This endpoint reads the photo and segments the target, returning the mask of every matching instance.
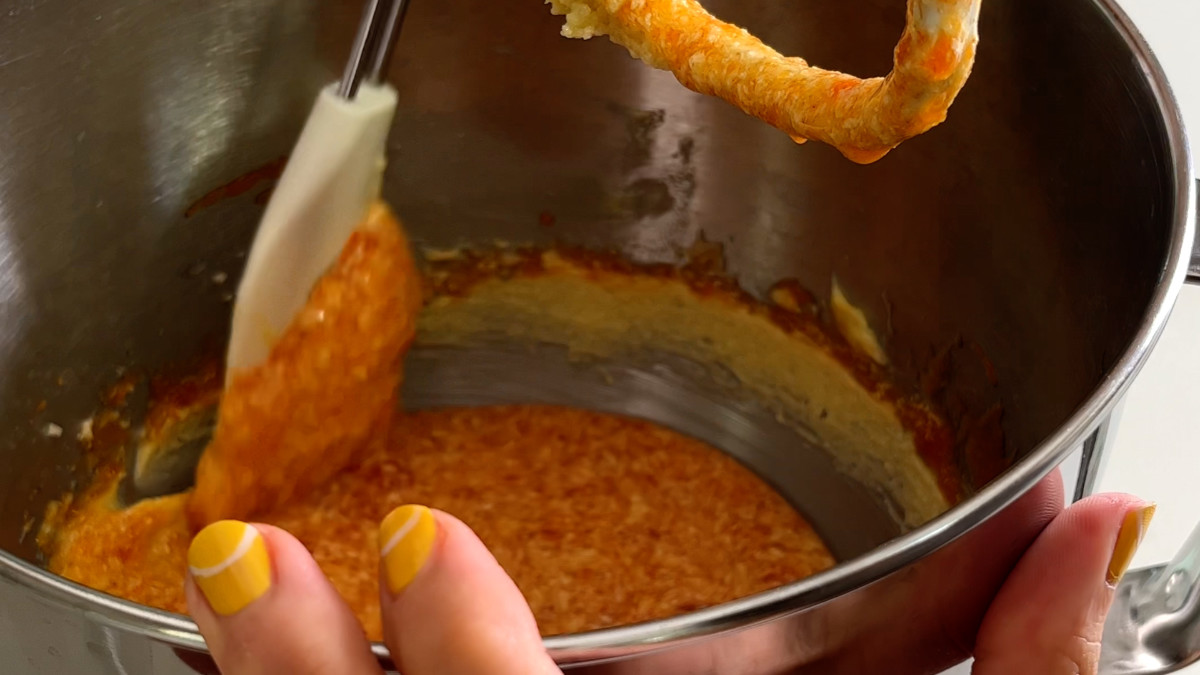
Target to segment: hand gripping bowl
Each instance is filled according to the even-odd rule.
[[[1089,491],[1120,399],[1154,344],[1185,276],[1192,239],[1194,190],[1181,120],[1161,71],[1141,38],[1112,0],[985,0],[976,68],[945,123],[868,166],[853,165],[828,146],[804,145],[716,100],[694,94],[605,41],[581,43],[559,37],[560,21],[538,2],[501,3],[413,2],[391,71],[401,96],[385,190],[420,246],[553,241],[618,252],[637,262],[676,262],[699,238],[722,245],[727,269],[749,293],[762,297],[780,279],[791,278],[827,298],[833,277],[881,331],[898,381],[914,384],[948,345],[975,345],[993,366],[1010,468],[947,512],[914,528],[901,528],[861,486],[833,474],[827,458],[760,412],[698,393],[686,371],[614,363],[602,387],[582,380],[562,361],[544,357],[513,364],[480,350],[446,364],[435,348],[415,351],[405,392],[408,405],[540,399],[644,416],[709,440],[770,478],[811,520],[843,563],[828,572],[755,596],[675,618],[546,641],[560,663],[599,673],[931,672],[964,659],[984,606],[1005,572],[1063,500],[1049,472],[1082,444],[1087,462],[1075,496]],[[128,366],[157,367],[186,360],[226,334],[230,294],[261,211],[262,176],[290,149],[316,89],[334,77],[357,20],[357,3],[262,0],[99,0],[89,3],[7,3],[0,29],[0,599],[0,662],[5,672],[211,673],[202,642],[190,620],[99,594],[43,571],[34,537],[46,505],[82,479],[75,430],[96,406],[96,395]],[[906,9],[898,0],[710,1],[708,10],[817,65],[859,74],[887,72]],[[946,390],[969,402],[979,383],[950,376]]]

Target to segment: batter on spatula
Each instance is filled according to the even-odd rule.
[[[232,374],[221,401],[214,439],[201,457],[187,510],[190,523],[197,529],[220,518],[245,519],[278,506],[325,483],[360,455],[371,442],[386,442],[396,405],[396,393],[401,377],[403,356],[415,336],[417,315],[421,304],[421,283],[406,238],[386,205],[376,202],[344,248],[334,267],[319,280],[307,303],[261,365]]]

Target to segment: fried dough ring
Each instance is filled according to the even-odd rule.
[[[683,85],[697,92],[715,95],[801,141],[812,138],[832,145],[853,161],[864,164],[876,161],[904,140],[922,133],[945,120],[948,109],[970,74],[978,38],[977,25],[981,0],[908,0],[906,28],[894,52],[894,69],[888,76],[865,79],[812,66],[799,57],[784,57],[745,30],[714,18],[695,0],[546,0],[554,14],[566,16],[562,35],[585,39],[605,34],[649,65],[672,72]]]

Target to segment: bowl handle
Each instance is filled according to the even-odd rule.
[[[1200,525],[1198,525],[1172,561],[1166,565],[1132,571],[1120,582],[1104,628],[1099,675],[1150,675],[1175,672],[1200,660]]]

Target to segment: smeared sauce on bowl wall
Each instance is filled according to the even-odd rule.
[[[821,327],[799,294],[781,285],[774,305],[758,303],[708,266],[638,267],[612,256],[562,249],[436,254],[424,279],[418,273],[402,230],[385,205],[376,205],[262,366],[233,376],[219,410],[216,432],[199,465],[195,490],[123,506],[119,497],[129,430],[118,397],[94,418],[87,441],[94,479],[84,491],[50,505],[39,539],[52,572],[135,602],[183,613],[186,548],[195,529],[219,518],[251,519],[281,526],[300,538],[360,619],[369,638],[380,638],[376,533],[380,517],[402,503],[423,503],[459,516],[479,534],[528,599],[544,635],[568,633],[664,618],[768,590],[828,569],[835,559],[809,523],[765,481],[729,456],[702,442],[644,420],[559,406],[526,404],[405,411],[396,399],[404,355],[413,340],[462,347],[483,336],[567,345],[573,354],[610,358],[652,347],[727,368],[745,385],[824,438],[848,475],[890,496],[907,528],[938,515],[962,495],[949,429],[929,407],[889,386],[882,367]],[[160,389],[146,422],[178,420],[220,398],[221,370],[211,366]]]

